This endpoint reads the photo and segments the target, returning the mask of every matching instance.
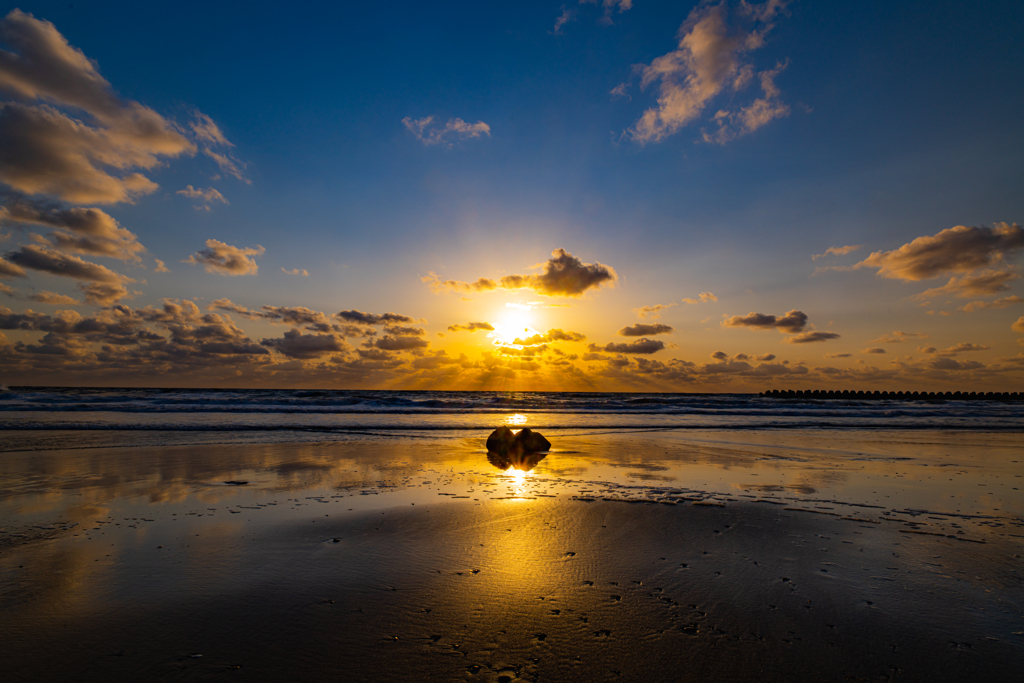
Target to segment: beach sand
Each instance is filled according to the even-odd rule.
[[[875,432],[659,433],[562,436],[528,474],[492,466],[476,439],[355,439],[340,443],[99,448],[3,453],[0,505],[0,650],[5,680],[376,680],[919,681],[1016,680],[1024,662],[1024,500],[1019,492],[1024,451],[1014,434]]]

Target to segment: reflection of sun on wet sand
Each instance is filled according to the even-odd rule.
[[[123,680],[229,677],[233,680],[483,681],[672,680],[798,681],[893,680],[1014,680],[1024,662],[1022,555],[1021,447],[1013,435],[873,434],[706,434],[555,435],[557,454],[483,451],[481,441],[364,440],[347,443],[6,453],[0,526],[11,532],[10,520],[56,528],[42,531],[53,538],[28,542],[15,538],[0,553],[0,640],[6,680]]]

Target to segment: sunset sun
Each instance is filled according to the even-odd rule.
[[[540,333],[532,327],[534,320],[533,307],[517,306],[504,308],[495,316],[496,320],[493,324],[494,330],[487,336],[492,339],[495,346],[511,346],[517,348],[522,348],[523,344],[517,344],[516,340],[522,342]]]

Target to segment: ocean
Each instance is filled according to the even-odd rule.
[[[7,387],[0,389],[0,430],[7,433],[0,441],[0,450],[107,445],[150,445],[165,443],[321,441],[339,438],[417,437],[460,438],[505,424],[514,428],[527,427],[555,435],[590,434],[636,430],[858,430],[957,430],[1010,431],[1024,429],[1024,406],[1019,402],[955,400],[878,400],[795,398],[775,398],[752,394],[491,392],[70,388]]]

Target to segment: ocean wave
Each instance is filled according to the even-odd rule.
[[[504,422],[516,414],[526,416],[527,426],[551,429],[590,427],[614,429],[645,428],[878,428],[882,426],[912,429],[1024,429],[1024,405],[982,401],[832,400],[805,398],[777,400],[753,394],[670,394],[399,391],[58,388],[10,387],[0,395],[0,429],[192,429],[196,430],[385,429],[401,430],[478,429]]]

